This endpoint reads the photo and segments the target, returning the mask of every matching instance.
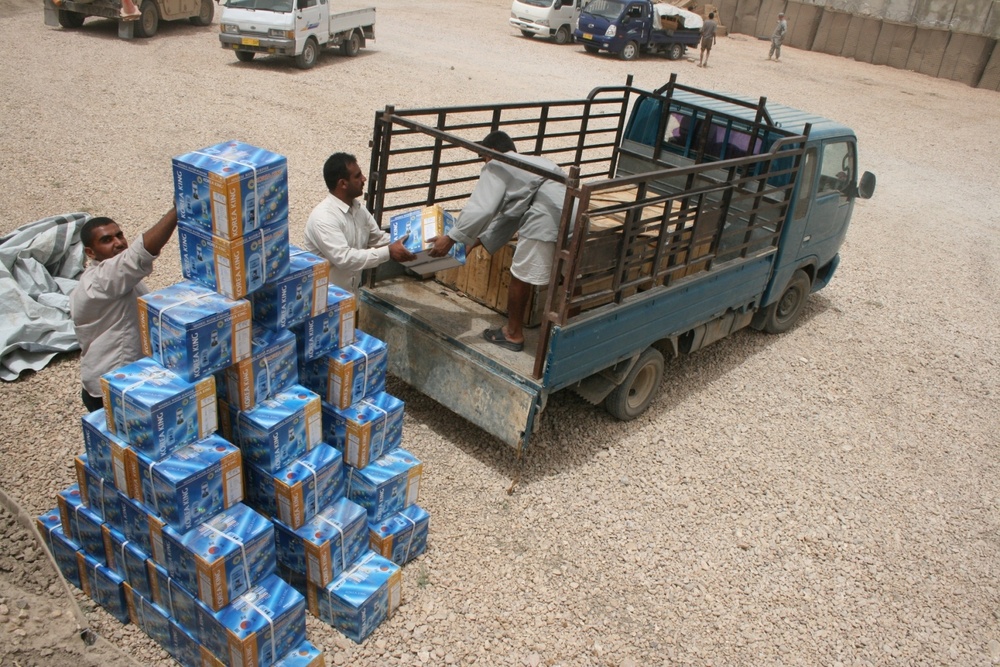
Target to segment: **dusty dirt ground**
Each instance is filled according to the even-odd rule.
[[[519,36],[509,26],[506,0],[378,1],[378,40],[354,59],[328,54],[308,73],[276,58],[242,65],[218,46],[217,29],[165,23],[156,39],[121,42],[112,23],[96,21],[72,32],[43,26],[39,2],[0,0],[0,119],[0,232],[51,214],[79,210],[113,216],[136,235],[171,205],[170,157],[234,137],[284,153],[290,161],[291,239],[300,242],[306,214],[323,195],[321,163],[333,150],[353,151],[366,165],[373,114],[387,104],[407,107],[583,97],[593,86],[622,83],[630,72],[641,87],[655,88],[675,70],[684,83],[755,96],[821,113],[857,130],[861,167],[879,176],[874,199],[858,204],[835,280],[812,298],[800,326],[780,337],[744,332],[688,358],[670,361],[661,393],[645,416],[625,425],[569,394],[552,397],[513,496],[505,493],[519,466],[501,444],[397,382],[389,389],[407,401],[404,440],[426,464],[421,503],[432,515],[429,553],[404,570],[404,605],[363,645],[355,646],[312,618],[308,634],[333,664],[634,665],[984,665],[1000,663],[1000,403],[999,113],[997,94],[919,75],[786,48],[782,63],[767,62],[767,44],[740,34],[719,40],[708,69],[649,57],[629,63]],[[72,356],[0,388],[0,487],[32,517],[55,505],[55,493],[73,482],[72,456],[82,451],[77,359]],[[0,665],[120,664],[76,640],[73,612],[36,544],[0,513]],[[170,664],[161,651],[132,626],[122,626],[77,594],[88,624],[141,664]],[[176,243],[169,245],[149,283],[154,289],[181,279]]]

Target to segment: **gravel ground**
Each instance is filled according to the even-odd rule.
[[[292,241],[301,241],[306,214],[322,196],[321,163],[332,150],[350,150],[366,163],[373,113],[387,103],[403,107],[580,97],[596,85],[621,83],[632,72],[639,86],[654,88],[676,70],[682,82],[767,98],[830,116],[857,129],[862,167],[880,178],[874,199],[858,204],[834,282],[811,300],[800,326],[780,337],[745,331],[687,358],[669,362],[663,388],[646,416],[624,425],[570,394],[553,396],[526,462],[520,463],[498,442],[398,382],[389,388],[407,402],[404,443],[426,462],[421,502],[433,515],[428,554],[404,569],[404,606],[359,647],[312,618],[308,633],[336,665],[478,664],[489,665],[987,665],[1000,663],[1000,469],[996,435],[1000,421],[1000,279],[997,95],[939,79],[787,48],[782,64],[765,61],[767,44],[739,34],[719,41],[708,69],[653,58],[628,63],[520,37],[507,26],[507,0],[380,1],[377,42],[354,60],[328,54],[308,73],[275,58],[243,65],[218,46],[216,29],[164,24],[154,40],[123,42],[107,21],[73,32],[44,27],[37,6],[0,0],[3,57],[0,142],[1,232],[54,213],[81,210],[113,216],[137,234],[170,206],[170,156],[235,137],[289,156]],[[76,357],[0,388],[0,486],[33,516],[54,505],[54,494],[73,481],[71,457],[82,450]],[[92,626],[143,665],[169,664],[150,640],[82,603]],[[150,282],[154,289],[180,280],[177,246],[171,243]],[[4,585],[44,591],[47,583],[0,568]],[[0,624],[0,665],[16,664],[9,654],[8,624]],[[73,640],[37,634],[35,647]]]

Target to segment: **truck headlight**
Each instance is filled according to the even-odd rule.
[[[268,33],[269,37],[284,38],[290,39],[294,39],[294,31],[288,31],[276,29],[269,29]]]
[[[611,38],[615,37],[616,33],[616,26],[612,24],[607,29],[605,33],[605,37]]]
[[[220,30],[224,33],[232,33],[234,34],[239,32],[239,26],[234,24],[230,24],[222,23],[220,26]]]

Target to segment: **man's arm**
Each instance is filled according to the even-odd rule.
[[[143,234],[143,246],[152,256],[158,256],[172,235],[176,228],[177,224],[177,216],[176,207],[172,207],[157,223]]]
[[[409,235],[408,234],[394,242],[389,244],[390,237],[389,233],[381,229],[378,225],[373,216],[368,212],[369,237],[368,242],[369,247],[376,247],[388,244],[389,256],[392,260],[401,263],[415,260],[416,256],[409,251],[405,246],[405,242]]]

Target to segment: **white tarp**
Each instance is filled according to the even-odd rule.
[[[699,29],[703,26],[704,20],[701,16],[688,10],[682,9],[671,4],[660,2],[653,5],[656,13],[659,18],[668,17],[678,17],[683,20],[681,27],[687,29]]]
[[[26,225],[0,238],[0,380],[13,381],[25,370],[41,370],[56,354],[79,349],[69,309],[69,294],[76,285],[84,267],[84,251],[79,239],[79,229],[91,215],[84,213],[71,213],[43,219]]]

